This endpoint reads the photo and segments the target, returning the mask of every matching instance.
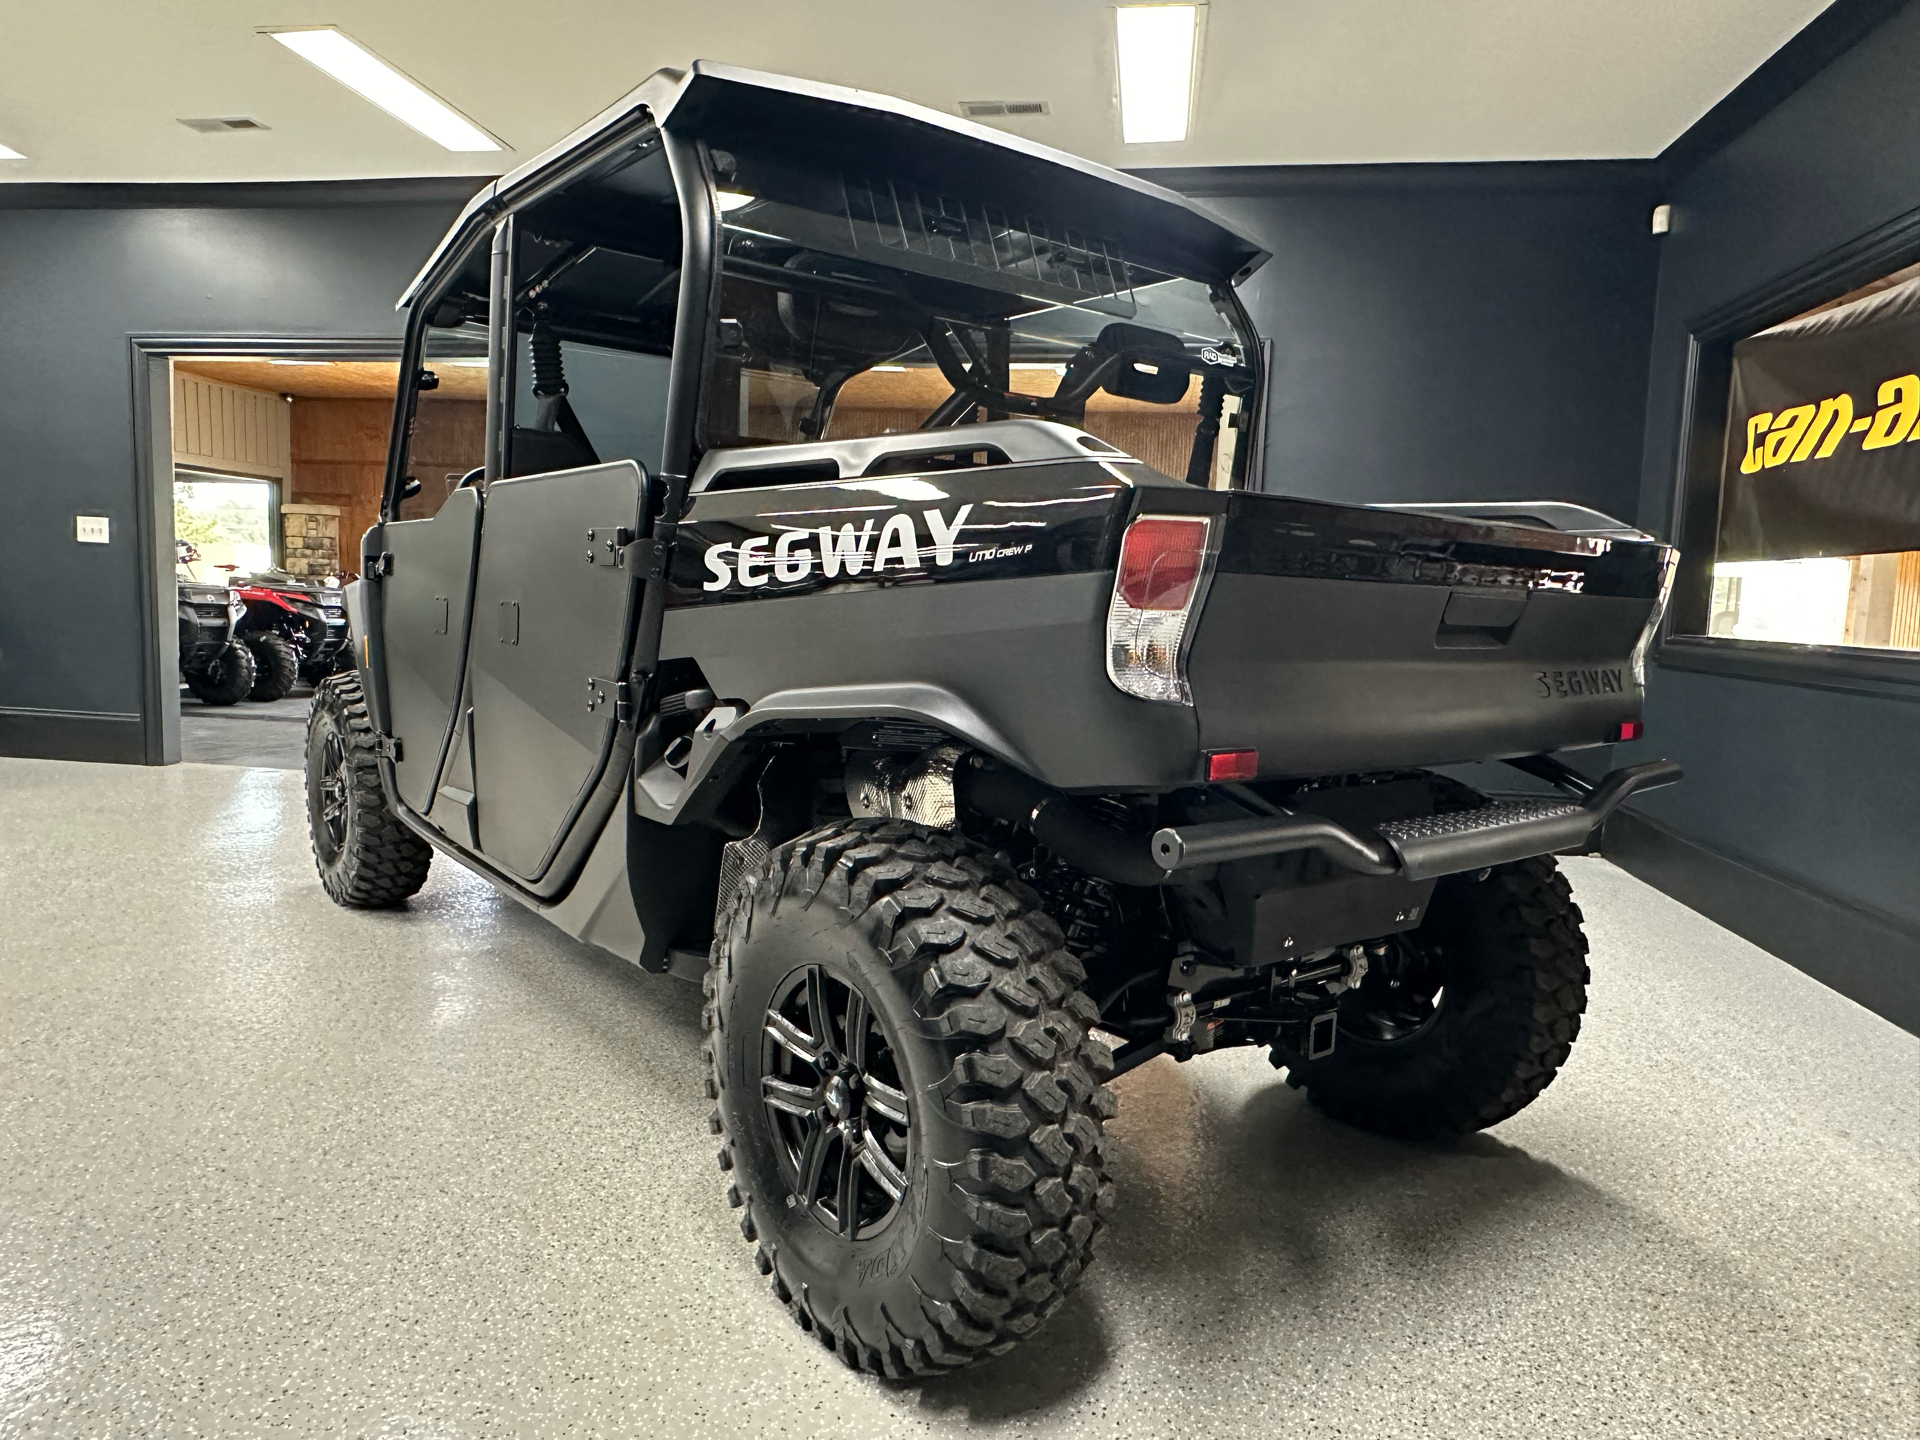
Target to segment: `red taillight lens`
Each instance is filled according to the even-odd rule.
[[[1636,741],[1644,735],[1644,726],[1641,720],[1636,719],[1619,722],[1614,739],[1619,742]]]
[[[1254,749],[1208,752],[1207,757],[1207,778],[1209,782],[1246,781],[1258,778],[1258,752]]]
[[[1135,520],[1124,534],[1116,586],[1119,596],[1134,610],[1177,611],[1185,607],[1200,573],[1208,524],[1201,518],[1148,517]]]

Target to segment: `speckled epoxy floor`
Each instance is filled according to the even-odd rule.
[[[190,765],[155,770],[0,760],[0,1435],[548,1435],[1571,1436],[1912,1437],[1916,1431],[1916,1186],[1920,1181],[1920,1043],[1597,860],[1568,862],[1595,943],[1593,1010],[1571,1067],[1533,1110],[1453,1151],[1418,1150],[1345,1131],[1311,1113],[1254,1052],[1148,1066],[1122,1081],[1113,1150],[1122,1203],[1084,1288],[1029,1345],[975,1370],[910,1389],[851,1375],[789,1324],[766,1292],[721,1197],[697,1071],[697,992],[584,949],[444,862],[408,911],[357,915],[331,907],[310,874],[297,773]]]

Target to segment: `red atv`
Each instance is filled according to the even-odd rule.
[[[312,685],[352,663],[342,589],[295,577],[282,571],[266,571],[232,587],[232,593],[245,605],[245,613],[235,627],[235,636],[247,646],[255,660],[256,679],[248,699],[264,702],[285,698],[299,679]]]

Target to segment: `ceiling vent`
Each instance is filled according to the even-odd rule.
[[[205,117],[201,118],[181,118],[177,122],[198,133],[216,133],[264,131],[270,128],[250,117]]]
[[[961,114],[969,118],[978,119],[1041,116],[1051,114],[1050,103],[1042,100],[1024,100],[1020,101],[960,101],[958,108]]]

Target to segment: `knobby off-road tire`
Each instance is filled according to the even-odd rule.
[[[312,661],[302,665],[299,671],[300,678],[311,686],[317,687],[324,679],[334,674],[346,672],[354,668],[350,650],[344,645],[330,657]]]
[[[230,641],[205,665],[183,672],[183,678],[190,692],[203,703],[212,706],[230,706],[247,697],[256,683],[256,668],[252,651],[241,641]]]
[[[320,879],[330,898],[342,906],[369,908],[394,905],[417,893],[427,878],[432,852],[430,846],[407,828],[388,809],[379,776],[377,741],[356,673],[329,677],[316,691],[310,712],[306,762],[306,785],[310,837]]]
[[[780,847],[734,891],[717,932],[705,984],[708,1082],[726,1192],[761,1271],[796,1322],[854,1368],[895,1377],[936,1373],[1009,1348],[1053,1312],[1082,1272],[1114,1192],[1101,1160],[1102,1124],[1115,1108],[1100,1079],[1113,1068],[1109,1052],[1087,1033],[1098,1017],[1059,929],[1007,867],[962,838],[896,821],[844,820]],[[835,1133],[828,1071],[794,1058],[816,1041],[856,1049],[846,1025],[857,991],[865,1008],[867,1082],[850,1077],[851,1094],[873,1097],[851,1130],[817,1142],[854,1171],[857,1188],[811,1204],[821,1189],[801,1180],[806,1135]],[[868,1171],[847,1139],[894,1147]],[[768,1108],[770,1075],[793,1111]],[[825,1022],[795,997],[824,995]],[[898,1196],[878,1180],[882,1174],[905,1182]]]
[[[1372,967],[1362,984],[1342,997],[1335,1053],[1288,1075],[1290,1082],[1305,1083],[1311,1103],[1331,1116],[1375,1132],[1410,1139],[1444,1139],[1498,1124],[1530,1104],[1555,1078],[1579,1032],[1590,974],[1580,912],[1551,856],[1495,867],[1484,881],[1458,875],[1439,882],[1420,930],[1395,943],[1385,961]]]
[[[299,676],[299,658],[297,650],[285,637],[274,632],[262,631],[245,636],[245,642],[253,654],[256,672],[255,683],[247,698],[256,702],[270,702],[285,698],[292,690]]]

